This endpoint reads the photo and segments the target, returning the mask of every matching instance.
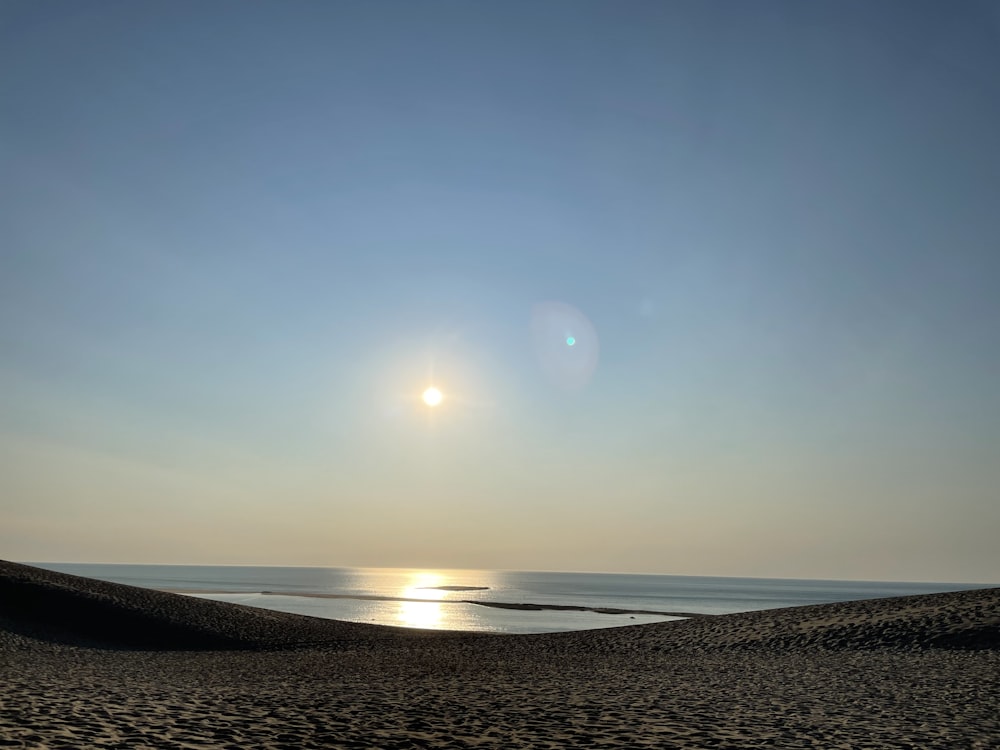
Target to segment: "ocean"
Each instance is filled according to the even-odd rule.
[[[537,633],[591,629],[669,620],[687,614],[718,614],[852,600],[984,588],[986,584],[843,581],[633,574],[428,569],[335,568],[43,563],[30,564],[61,572],[268,609],[341,620],[417,628],[508,633]]]

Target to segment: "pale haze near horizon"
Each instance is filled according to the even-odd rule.
[[[543,2],[62,3],[5,1],[0,10],[0,557],[13,560],[530,569],[997,583],[1000,575],[1000,12],[992,2]],[[432,410],[419,397],[430,384],[445,396]]]

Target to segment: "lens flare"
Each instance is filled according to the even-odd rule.
[[[599,341],[595,327],[583,312],[569,304],[555,301],[548,301],[534,305],[532,311],[531,332],[534,351],[543,374],[557,387],[569,390],[583,390],[590,381],[598,365],[599,353]]]

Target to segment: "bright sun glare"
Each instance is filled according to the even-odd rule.
[[[431,387],[423,392],[422,397],[425,404],[432,407],[439,405],[443,398],[442,393],[437,388]]]

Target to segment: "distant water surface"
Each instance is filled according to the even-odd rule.
[[[669,620],[674,614],[719,614],[802,605],[981,588],[986,584],[834,581],[629,574],[426,569],[339,568],[30,563],[51,570],[148,588],[180,592],[217,600],[325,618],[418,628],[516,633],[569,631]],[[508,608],[512,605],[538,605],[537,609]],[[552,607],[577,607],[581,610],[546,609]],[[595,610],[625,610],[614,614]]]

